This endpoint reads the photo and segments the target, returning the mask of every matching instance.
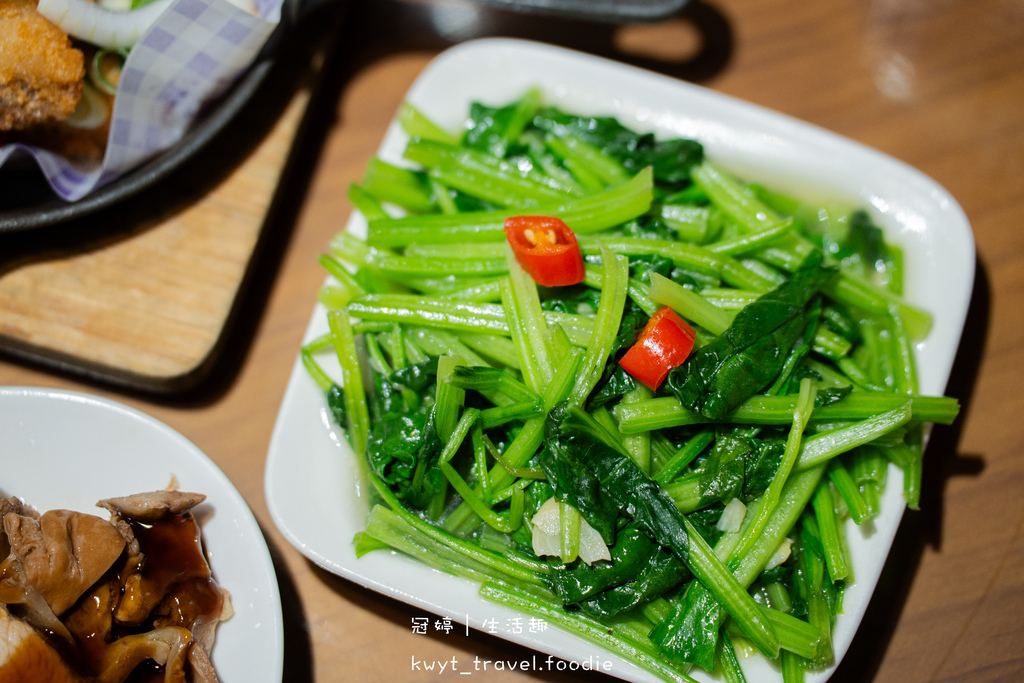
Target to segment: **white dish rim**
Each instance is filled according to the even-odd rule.
[[[770,175],[772,187],[799,194],[808,187],[808,177],[826,178],[816,190],[836,194],[868,208],[892,240],[924,249],[908,254],[908,299],[921,304],[942,301],[942,307],[927,306],[936,316],[932,335],[915,348],[922,371],[921,393],[943,393],[951,371],[970,300],[975,264],[973,235],[963,210],[942,187],[912,167],[856,142],[788,116],[700,87],[619,63],[554,46],[515,39],[489,38],[462,43],[438,55],[414,82],[406,97],[437,122],[450,128],[461,125],[470,99],[504,105],[533,85],[542,87],[546,101],[574,112],[614,115],[629,127],[699,139],[710,157],[727,169],[762,182]],[[316,472],[334,481],[358,476],[357,468],[340,460],[350,449],[328,431],[329,421],[300,362],[296,361],[268,453],[265,486],[270,514],[285,537],[313,562],[362,586],[483,630],[483,614],[508,618],[515,616],[465,590],[470,582],[443,575],[401,556],[373,553],[357,561],[346,541],[331,542],[299,521],[302,516],[340,513],[337,505],[298,503],[289,487],[296,477],[285,472],[286,453],[302,452],[324,468]],[[854,563],[858,581],[846,591],[843,614],[835,632],[836,660],[831,668],[807,675],[808,683],[820,683],[829,677],[849,647],[875,587],[904,510],[900,472],[892,468],[882,515],[870,539],[871,557]],[[582,659],[596,648],[571,634],[495,634],[557,657]],[[405,136],[393,121],[380,147],[381,157],[398,164]],[[658,680],[646,672],[613,657],[613,675],[636,681]],[[345,505],[364,504],[362,486],[358,482],[338,489]],[[323,307],[316,305],[305,342],[324,332]],[[335,533],[352,531],[354,518],[332,518]],[[346,228],[360,235],[365,229],[365,221],[355,213]],[[753,681],[764,672],[755,659],[747,659]],[[419,589],[408,579],[411,571],[430,588]],[[836,170],[837,158],[846,160],[847,170]],[[687,113],[680,113],[679,102],[686,102]],[[323,451],[310,457],[310,447]],[[307,431],[320,429],[317,439]]]
[[[61,508],[107,517],[106,512],[94,505],[97,500],[163,488],[176,479],[180,489],[204,493],[208,498],[194,510],[200,525],[203,544],[216,579],[231,595],[233,616],[219,625],[211,658],[222,682],[242,681],[276,683],[282,680],[284,661],[283,620],[278,582],[269,549],[258,522],[239,492],[217,465],[186,437],[156,418],[117,401],[78,391],[26,386],[0,386],[0,427],[8,427],[14,435],[5,437],[4,454],[29,458],[34,462],[0,472],[0,493],[15,495],[40,511]],[[87,434],[80,451],[72,451],[67,425],[53,425],[50,416],[32,413],[39,408],[73,419],[88,420],[95,434]],[[86,466],[92,470],[109,465],[123,464],[128,459],[146,464],[130,472],[105,470],[101,482],[81,474]],[[40,457],[45,465],[60,465],[69,471],[63,479],[33,466]],[[53,454],[54,441],[69,447],[66,454]],[[38,432],[20,433],[23,429],[39,430],[45,426],[53,435]],[[80,466],[69,461],[72,456],[86,461]],[[9,423],[16,416],[18,424]]]

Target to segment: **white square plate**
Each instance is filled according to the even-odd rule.
[[[502,106],[520,97],[530,87],[540,88],[545,102],[572,113],[614,116],[627,127],[663,137],[690,137],[704,144],[707,157],[744,178],[804,198],[830,198],[866,208],[891,241],[905,248],[906,298],[935,315],[931,335],[916,347],[921,392],[938,395],[944,391],[957,349],[972,290],[975,263],[973,235],[961,208],[942,187],[905,164],[844,138],[786,116],[670,78],[565,49],[518,40],[486,39],[461,44],[436,57],[413,85],[406,98],[437,123],[453,131],[463,126],[471,101]],[[478,597],[476,584],[437,572],[400,555],[377,552],[356,560],[351,538],[363,528],[367,510],[366,489],[348,445],[331,432],[322,394],[297,362],[280,411],[267,460],[265,487],[270,513],[283,534],[312,561],[349,580],[430,611],[479,628],[490,619],[504,625],[517,615]],[[874,530],[868,537],[851,523],[848,533],[856,583],[848,587],[834,637],[836,664],[847,650],[874,589],[904,509],[901,474],[893,468]],[[496,634],[549,654],[579,662],[597,656],[612,661],[611,674],[632,681],[655,681],[655,677],[575,636],[552,629],[540,634],[499,629]],[[381,158],[400,164],[406,137],[393,122],[379,151]],[[751,681],[781,680],[777,670],[756,656],[742,662]],[[325,310],[317,305],[307,332],[307,341],[327,332]],[[346,229],[365,235],[365,221],[355,213]],[[808,682],[824,681],[833,669],[808,675]]]
[[[194,510],[201,529],[203,545],[216,581],[230,593],[234,616],[219,625],[211,657],[222,683],[280,683],[283,669],[283,641],[282,612],[276,576],[266,542],[249,507],[221,470],[192,443],[163,423],[123,404],[76,392],[24,387],[0,387],[0,496],[16,496],[40,512],[52,509],[68,509],[108,518],[107,511],[95,506],[98,500],[163,489],[176,480],[178,490],[205,494],[207,499]]]

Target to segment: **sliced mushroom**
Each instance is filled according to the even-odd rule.
[[[216,626],[215,622],[201,625],[193,629],[193,644],[190,649],[188,659],[191,666],[193,683],[219,683],[219,679],[210,658]],[[202,638],[206,642],[200,642]]]
[[[147,660],[152,660],[157,664],[164,667],[164,683],[182,683],[187,680],[186,665],[191,634],[186,628],[168,626],[144,633],[125,636],[108,645],[104,652],[102,665],[96,679],[100,683],[122,683],[138,665]]]
[[[15,499],[0,499],[0,543],[5,553],[0,559],[0,680],[47,680],[59,683],[123,683],[146,660],[163,668],[163,683],[218,683],[210,656],[218,623],[232,616],[230,595],[216,583],[202,548],[200,528],[191,510],[205,499],[203,495],[163,491],[105,500],[97,504],[110,511],[111,521],[67,510],[53,510],[40,515]],[[32,643],[32,677],[7,677],[3,656],[20,642]],[[55,674],[40,667],[51,658],[56,662]],[[7,632],[15,635],[2,642]]]
[[[3,528],[2,520],[8,513],[12,513],[37,519],[39,518],[39,513],[32,508],[24,504],[20,499],[13,497],[0,498],[0,561],[7,557],[10,551],[10,546]]]
[[[0,565],[0,602],[0,606],[6,605],[18,609],[18,616],[30,625],[51,633],[68,643],[72,642],[71,635],[42,595],[35,587],[30,585],[25,575],[24,568],[19,559],[13,555],[9,555]]]
[[[131,518],[141,522],[152,523],[173,515],[184,514],[205,500],[206,496],[202,494],[167,490],[136,494],[128,496],[108,499],[99,501],[97,505],[105,508],[118,515]]]
[[[214,683],[218,681],[210,658],[218,625],[232,616],[233,612],[229,593],[217,585],[211,578],[205,579],[196,578],[173,587],[163,602],[153,613],[162,615],[154,621],[154,626],[177,625],[189,628],[193,638],[189,656],[194,683]]]
[[[63,622],[78,645],[86,645],[77,649],[84,661],[84,670],[95,670],[98,664],[96,660],[99,644],[110,642],[116,638],[114,631],[113,614],[120,595],[120,585],[115,579],[101,581],[82,597],[76,604],[63,618]]]
[[[0,681],[46,681],[50,683],[87,683],[76,674],[40,632],[25,622],[12,616],[4,605],[0,604]]]
[[[41,515],[39,519],[14,513],[4,515],[3,523],[10,547],[10,557],[15,557],[22,564],[24,581],[40,593],[55,614],[59,616],[71,607],[85,591],[97,581],[117,560],[126,544],[120,533],[107,521],[95,516],[68,510],[51,510]]]

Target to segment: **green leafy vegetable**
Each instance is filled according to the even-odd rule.
[[[954,399],[919,394],[913,344],[927,333],[931,317],[902,298],[900,254],[866,212],[837,201],[818,205],[743,181],[706,158],[700,142],[633,132],[613,118],[581,116],[547,106],[539,89],[511,103],[473,103],[464,128],[447,132],[409,104],[399,118],[410,138],[402,162],[375,158],[348,196],[368,221],[367,239],[339,232],[319,261],[331,277],[318,298],[327,311],[328,331],[302,348],[301,359],[332,420],[352,446],[374,493],[365,530],[354,539],[357,556],[390,548],[438,569],[480,583],[482,596],[572,631],[667,680],[687,681],[693,666],[721,674],[730,683],[744,680],[737,649],[755,647],[793,681],[831,664],[832,636],[851,574],[846,518],[864,527],[879,514],[890,469],[901,469],[908,506],[919,503],[926,424],[953,422],[960,408]],[[504,218],[527,212],[559,216],[575,231],[586,262],[584,282],[568,287],[539,287],[509,254],[503,231]],[[617,362],[660,306],[669,306],[697,330],[694,350],[655,393],[635,381]]]
[[[721,418],[750,397],[770,385],[779,374],[791,349],[807,331],[809,304],[824,283],[834,276],[834,271],[820,267],[821,257],[811,257],[789,280],[742,310],[727,329],[711,343],[703,347],[686,363],[670,373],[666,383],[683,405],[712,419]]]

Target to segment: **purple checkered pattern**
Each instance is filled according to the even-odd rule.
[[[282,0],[259,0],[257,5],[262,17],[255,17],[223,0],[175,0],[133,48],[125,64],[112,116],[110,134],[102,168],[85,169],[77,168],[64,159],[43,150],[29,149],[57,194],[70,201],[77,200],[156,154],[172,146],[183,137],[204,103],[218,96],[240,75],[263,46],[279,19]],[[9,147],[0,148],[0,166],[12,152]]]

